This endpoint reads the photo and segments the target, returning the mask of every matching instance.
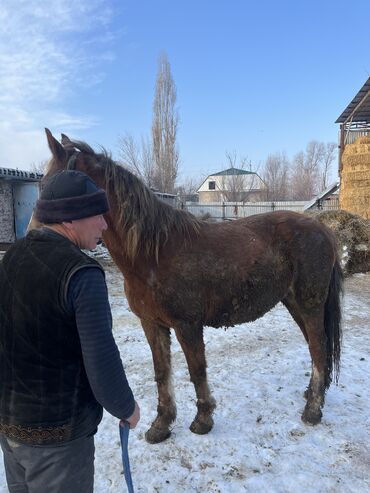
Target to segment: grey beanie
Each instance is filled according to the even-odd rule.
[[[40,198],[36,203],[35,212],[36,219],[42,223],[49,224],[80,219],[106,213],[109,209],[109,205],[105,191],[97,187],[94,181],[87,175],[79,171],[71,170],[64,170],[58,172],[46,181],[42,190]]]

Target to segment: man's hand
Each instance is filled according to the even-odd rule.
[[[139,421],[140,419],[140,409],[138,404],[135,400],[135,408],[133,413],[130,417],[125,419],[129,424],[130,425],[130,429],[134,429]],[[122,419],[120,423],[121,425],[122,421]]]

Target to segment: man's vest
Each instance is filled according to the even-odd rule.
[[[0,433],[19,441],[34,444],[49,444],[67,441],[94,433],[102,417],[102,408],[93,395],[83,364],[82,353],[74,313],[67,309],[66,300],[69,282],[73,274],[81,268],[101,268],[97,262],[83,253],[79,248],[63,236],[43,230],[34,230],[10,248],[0,263]]]

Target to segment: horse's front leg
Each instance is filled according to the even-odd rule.
[[[173,390],[171,376],[171,371],[170,332],[169,328],[151,323],[142,320],[141,322],[147,339],[151,348],[156,382],[158,391],[158,399],[157,416],[149,429],[144,436],[149,443],[158,443],[169,437],[171,433],[170,424],[176,419],[176,407],[173,395]]]
[[[186,358],[189,370],[191,380],[194,385],[197,398],[197,414],[190,427],[191,431],[198,434],[207,434],[212,428],[214,423],[212,415],[216,406],[215,401],[210,392],[207,380],[206,367],[205,349],[203,337],[203,327],[183,327],[174,329],[178,340],[182,348]]]

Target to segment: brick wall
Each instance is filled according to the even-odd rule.
[[[11,243],[15,241],[14,222],[13,199],[12,186],[10,182],[2,180],[0,180],[0,243]]]

